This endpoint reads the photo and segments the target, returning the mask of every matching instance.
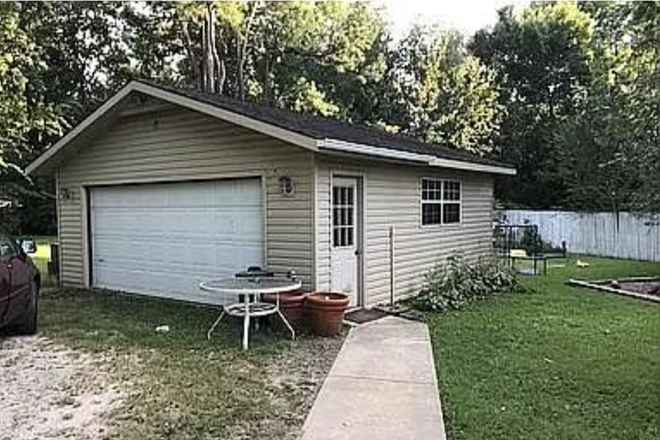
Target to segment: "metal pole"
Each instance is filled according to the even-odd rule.
[[[395,226],[391,224],[389,230],[390,252],[390,302],[393,306],[395,302],[395,287],[396,283],[395,274]]]

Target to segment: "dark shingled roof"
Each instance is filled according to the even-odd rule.
[[[326,138],[378,147],[385,149],[430,155],[439,158],[494,166],[511,167],[502,163],[480,157],[470,153],[435,144],[428,144],[406,136],[389,133],[380,129],[359,124],[354,124],[328,118],[285,110],[190,89],[170,86],[144,81],[139,81],[148,85],[211,105],[300,134],[319,140]]]

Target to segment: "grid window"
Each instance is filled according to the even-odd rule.
[[[351,186],[333,186],[333,219],[332,223],[333,227],[333,247],[346,247],[353,246],[355,241],[355,188]]]
[[[446,203],[443,205],[442,216],[442,223],[445,224],[460,223],[460,203]]]
[[[422,225],[456,224],[461,222],[461,206],[462,190],[460,181],[441,180],[437,179],[422,179]]]

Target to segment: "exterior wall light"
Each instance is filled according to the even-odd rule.
[[[279,180],[281,192],[284,196],[293,196],[295,193],[295,186],[293,180],[288,176],[283,176],[279,178]]]
[[[60,188],[58,195],[59,200],[65,201],[72,200],[73,196],[72,192],[67,188]]]

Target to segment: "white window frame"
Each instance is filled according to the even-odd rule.
[[[429,228],[452,227],[463,225],[463,190],[464,186],[463,181],[456,179],[446,179],[430,177],[422,177],[419,182],[420,219],[419,222],[421,228]],[[434,223],[424,224],[423,211],[424,213],[424,204],[436,204],[441,206],[440,221],[439,223]],[[424,188],[424,181],[431,181],[440,182],[441,186],[440,188],[441,194],[440,200],[424,200],[423,196]],[[458,204],[459,208],[459,221],[457,222],[445,223],[443,219],[444,209],[444,204]],[[446,182],[454,182],[460,184],[459,200],[445,200],[444,197],[445,188],[444,187]]]

